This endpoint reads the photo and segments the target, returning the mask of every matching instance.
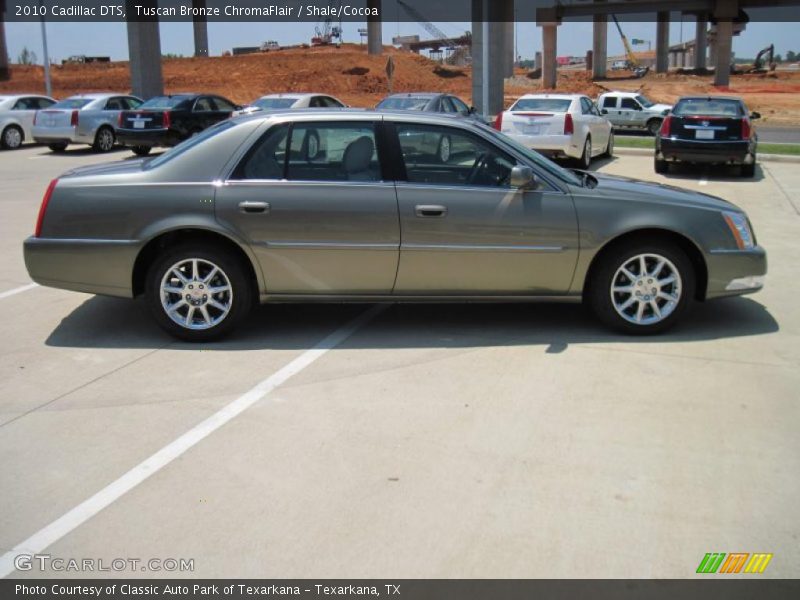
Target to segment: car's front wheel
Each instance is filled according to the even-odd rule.
[[[135,155],[143,157],[146,156],[150,153],[152,148],[149,146],[135,146],[131,147],[131,149]]]
[[[638,242],[617,247],[601,256],[589,282],[588,299],[596,315],[607,325],[625,333],[642,335],[661,332],[672,326],[686,309],[694,295],[695,287],[695,275],[691,262],[686,255],[677,245],[666,243],[654,243]]]
[[[652,119],[648,121],[646,127],[649,133],[655,137],[659,132],[662,125],[662,119]]]
[[[245,269],[238,258],[223,249],[199,244],[187,244],[168,250],[153,263],[148,271],[145,294],[147,303],[158,324],[169,333],[178,338],[192,342],[204,342],[217,339],[231,332],[249,311],[252,304],[253,290]]]

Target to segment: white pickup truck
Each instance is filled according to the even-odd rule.
[[[647,130],[653,135],[657,134],[665,117],[673,107],[671,105],[654,103],[638,92],[608,92],[598,97],[597,104],[603,115],[610,121],[614,128],[629,128]]]

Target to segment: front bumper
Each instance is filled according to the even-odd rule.
[[[582,155],[583,149],[582,144],[573,139],[573,135],[528,135],[513,133],[504,133],[519,143],[542,154],[555,157],[559,157],[564,156],[574,158],[578,158]]]
[[[105,240],[61,239],[29,237],[24,241],[23,250],[25,265],[32,280],[40,285],[74,291],[122,297],[132,297],[132,282],[133,266],[139,250],[139,242],[132,240]]]
[[[708,284],[706,294],[707,299],[741,295],[756,292],[763,288],[764,278],[767,272],[767,256],[764,248],[757,246],[747,250],[712,250],[706,256],[706,260],[708,272]]]
[[[750,140],[716,141],[706,141],[682,140],[666,138],[659,138],[656,147],[657,158],[668,161],[678,161],[709,164],[719,163],[736,164],[745,164],[752,163],[754,159],[750,151]]]
[[[128,147],[141,146],[149,147],[164,146],[173,146],[178,144],[181,140],[177,132],[166,129],[140,130],[124,129],[117,129],[116,134],[118,142],[123,145]]]

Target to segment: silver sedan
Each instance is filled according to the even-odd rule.
[[[304,110],[263,113],[224,121],[158,157],[76,169],[51,182],[44,197],[34,235],[24,243],[25,262],[33,280],[46,286],[123,297],[144,296],[156,321],[175,336],[201,342],[226,334],[244,319],[253,302],[316,301],[395,302],[429,300],[461,301],[584,300],[606,325],[631,334],[656,333],[676,323],[693,302],[758,291],[766,271],[766,258],[743,211],[725,200],[672,187],[562,168],[488,127],[466,120],[436,114],[351,110]],[[447,160],[412,143],[422,135],[446,136],[454,142]]]

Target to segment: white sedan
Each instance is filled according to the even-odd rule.
[[[7,149],[17,149],[26,141],[33,141],[32,130],[36,110],[48,108],[57,102],[51,97],[32,94],[24,94],[22,95],[0,95],[0,148]]]
[[[539,94],[527,94],[518,99],[509,109],[498,114],[494,124],[495,128],[527,147],[554,158],[567,158],[576,159],[580,167],[585,169],[590,166],[592,158],[599,156],[611,156],[614,142],[611,122],[601,115],[595,103],[585,95]]]
[[[342,108],[348,106],[341,101],[333,96],[317,93],[281,93],[262,96],[240,110],[233,113],[233,116],[248,114],[261,110],[274,110],[308,108]]]

